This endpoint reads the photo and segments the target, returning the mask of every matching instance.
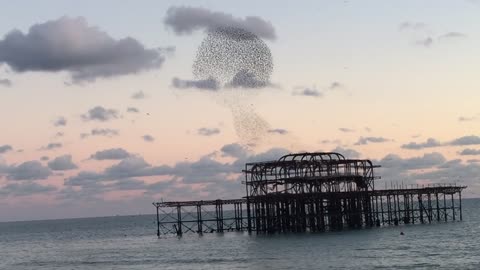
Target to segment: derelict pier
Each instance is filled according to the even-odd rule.
[[[349,159],[338,153],[325,153],[302,153],[286,155],[275,161],[247,163],[244,168],[246,197],[240,199],[199,201],[167,202],[159,202],[153,203],[157,211],[157,235],[172,234],[182,235],[187,232],[202,233],[236,231],[244,231],[260,233],[308,232],[318,232],[332,230],[390,225],[455,221],[462,220],[461,192],[466,186],[443,184],[420,186],[398,186],[387,189],[375,189],[375,181],[380,178],[374,174],[374,169],[380,167],[369,160]]]

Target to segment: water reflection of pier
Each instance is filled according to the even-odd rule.
[[[247,163],[244,171],[245,179],[246,197],[241,199],[173,202],[158,202],[153,204],[157,210],[157,235],[172,233],[179,235],[187,232],[204,233],[210,232],[243,231],[262,233],[289,232],[310,232],[391,225],[442,222],[462,220],[461,192],[466,186],[448,185],[436,185],[394,188],[381,190],[375,189],[375,180],[380,178],[374,175],[374,168],[380,167],[368,160],[348,159],[338,153],[301,153],[286,155],[276,161]]]

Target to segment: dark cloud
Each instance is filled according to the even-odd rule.
[[[216,128],[206,128],[204,127],[197,130],[197,134],[203,136],[210,136],[215,135],[220,133],[220,129]]]
[[[6,152],[14,150],[12,149],[14,148],[10,145],[3,145],[1,146],[0,147],[0,154],[6,153]]]
[[[137,92],[133,94],[132,94],[131,98],[134,99],[145,99],[146,97],[145,93],[143,91],[139,91]]]
[[[49,157],[47,156],[44,156],[40,157],[40,160],[43,161],[48,161],[49,159]]]
[[[354,129],[346,128],[339,128],[339,131],[347,133],[352,132],[356,131]]]
[[[49,177],[52,173],[50,169],[44,166],[38,161],[27,161],[17,165],[13,165],[6,168],[6,175],[7,179],[12,180],[34,180],[45,179]]]
[[[87,113],[82,115],[82,119],[85,121],[94,121],[94,120],[103,122],[118,118],[118,111],[113,109],[107,109],[101,106],[96,106],[88,111]]]
[[[12,84],[11,80],[7,79],[0,79],[0,86],[9,87],[13,86],[12,85]]]
[[[11,31],[0,42],[0,61],[9,65],[16,72],[37,71],[45,71],[49,72],[68,71],[74,82],[93,81],[98,78],[138,73],[145,70],[159,68],[165,60],[159,49],[147,49],[136,39],[129,37],[116,40],[97,27],[89,26],[84,18],[75,18],[63,17],[59,19],[37,24],[30,27],[27,33],[16,30]]]
[[[170,7],[167,11],[167,15],[164,21],[165,24],[172,29],[177,34],[190,34],[196,30],[211,30],[220,27],[233,27],[247,30],[264,39],[275,40],[276,36],[275,30],[272,24],[257,16],[247,16],[245,19],[233,17],[233,15],[221,12],[214,12],[205,8],[187,7]]]
[[[465,136],[455,139],[448,144],[458,146],[465,145],[473,145],[480,144],[480,137],[478,136],[471,135],[469,136]]]
[[[390,141],[391,140],[381,137],[360,137],[358,141],[354,144],[357,145],[365,145],[369,143],[381,143]]]
[[[34,182],[26,182],[22,183],[10,183],[2,187],[0,187],[0,195],[7,196],[27,196],[37,194],[42,194],[49,193],[53,191],[57,190],[57,188],[53,186],[50,185],[46,186],[38,184]]]
[[[433,138],[428,138],[426,142],[419,143],[413,142],[411,142],[407,144],[403,144],[401,147],[401,148],[406,149],[418,150],[426,148],[437,147],[442,145],[441,143]]]
[[[121,160],[132,156],[130,153],[125,150],[121,148],[111,148],[113,149],[108,149],[100,151],[98,151],[90,156],[91,159],[100,160]]]
[[[49,144],[45,146],[40,148],[40,150],[52,150],[60,148],[63,146],[62,143],[49,143]]]
[[[137,108],[133,107],[128,107],[127,110],[127,112],[134,113],[139,113],[139,110]]]
[[[361,156],[359,152],[353,149],[344,148],[340,146],[337,146],[336,148],[332,150],[332,152],[336,152],[341,154],[345,156],[346,158],[355,159],[360,157]]]
[[[181,89],[197,89],[202,90],[215,91],[219,90],[220,87],[219,82],[212,78],[203,80],[184,80],[174,77],[172,80],[172,85],[174,88]]]
[[[54,126],[66,126],[67,124],[67,119],[62,116],[58,118],[54,121],[53,125],[54,123]]]
[[[270,133],[282,135],[285,135],[289,132],[285,129],[278,128],[276,129],[270,129],[266,132]]]
[[[152,136],[147,134],[145,135],[144,136],[143,134],[142,139],[147,142],[152,142],[156,139]]]
[[[300,91],[295,91],[291,94],[296,95],[302,96],[317,97],[323,97],[324,95],[323,93],[318,90],[314,88],[306,88]]]
[[[74,164],[72,160],[72,156],[70,155],[64,155],[56,158],[49,162],[48,161],[48,166],[51,170],[58,171],[62,171],[75,169],[79,168]]]
[[[480,155],[480,150],[467,148],[468,149],[465,149],[458,153],[461,155]]]

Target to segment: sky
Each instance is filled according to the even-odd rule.
[[[244,195],[241,170],[246,162],[278,159],[282,155],[293,152],[337,151],[349,158],[369,159],[379,165],[377,186],[399,183],[406,185],[449,183],[468,185],[463,197],[480,197],[480,110],[478,106],[480,58],[480,1],[353,1],[155,1],[0,1],[4,15],[0,19],[0,221],[140,214],[154,213],[153,201],[239,198]],[[236,27],[253,34],[271,56],[271,70],[262,84],[235,83],[234,79],[223,84],[199,77],[194,68],[199,53],[212,31],[221,27]]]

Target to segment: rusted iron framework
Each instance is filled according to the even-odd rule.
[[[286,155],[275,161],[247,163],[244,170],[246,195],[243,199],[203,201],[169,202],[154,203],[157,210],[157,235],[172,233],[180,235],[186,232],[207,233],[205,232],[244,231],[260,233],[322,231],[388,225],[426,223],[462,219],[461,192],[466,186],[442,185],[376,190],[374,169],[380,167],[369,160],[349,159],[338,153],[302,153]]]

